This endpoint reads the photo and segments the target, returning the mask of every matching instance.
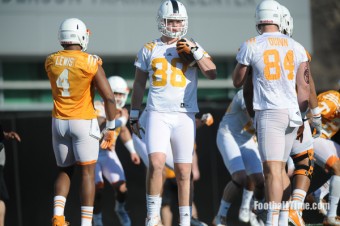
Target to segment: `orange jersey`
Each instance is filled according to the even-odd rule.
[[[94,87],[92,84],[93,79],[98,69],[98,65],[102,65],[102,61],[99,57],[77,50],[63,50],[52,54],[47,57],[45,63],[45,69],[48,75],[50,81],[54,102],[54,106],[52,114],[53,117],[61,119],[90,119],[97,118],[93,104],[94,98]]]
[[[340,94],[339,92],[334,90],[330,90],[330,91],[325,92],[318,95],[317,100],[318,98],[318,107],[320,108],[322,117],[322,137],[328,139],[329,139],[338,132],[338,131],[340,127]]]

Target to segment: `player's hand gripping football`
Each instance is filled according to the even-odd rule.
[[[176,49],[178,54],[182,61],[190,66],[197,66],[196,61],[197,61],[203,58],[204,54],[203,50],[197,46],[195,42],[193,40],[189,41],[188,39],[184,38],[183,38],[178,41],[177,40]]]
[[[183,38],[181,39],[177,42],[176,49],[179,54],[182,53],[191,54],[192,56],[192,49],[197,48],[196,44],[194,42],[187,40],[189,39]]]
[[[139,110],[131,110],[130,113],[130,120],[129,118],[130,125],[132,132],[136,135],[141,139],[142,139],[140,132],[141,126],[140,128],[139,119]]]

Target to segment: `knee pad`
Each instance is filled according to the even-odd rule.
[[[312,176],[314,168],[314,164],[315,160],[314,157],[314,153],[313,149],[310,149],[302,153],[292,156],[293,161],[295,166],[295,168],[293,176],[298,175],[304,175],[308,177],[310,180],[312,177]],[[296,164],[306,158],[308,158],[308,165],[302,164],[300,165]]]

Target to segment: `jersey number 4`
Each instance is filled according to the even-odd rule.
[[[62,88],[62,96],[65,97],[69,97],[70,95],[69,90],[70,86],[68,78],[69,76],[69,71],[66,69],[64,69],[61,73],[56,81],[56,84],[58,88]]]
[[[263,54],[263,58],[265,66],[264,69],[264,75],[267,80],[276,80],[280,79],[281,75],[280,58],[279,52],[275,49],[270,49],[272,50],[266,50]],[[295,75],[294,74],[294,67],[295,69],[294,60],[294,55],[292,50],[289,50],[286,54],[284,60],[284,69],[288,71],[288,75],[287,76],[288,80],[293,80]]]

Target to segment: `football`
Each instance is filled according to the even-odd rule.
[[[181,40],[177,41],[176,48],[177,52],[183,63],[188,65],[192,67],[196,66],[196,67],[198,66],[196,61],[194,58],[192,53],[191,53],[189,45],[187,44],[185,39],[179,39]]]

